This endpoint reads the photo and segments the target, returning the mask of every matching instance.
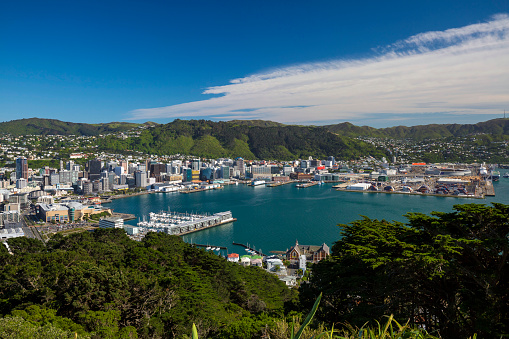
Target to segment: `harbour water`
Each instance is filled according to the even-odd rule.
[[[489,204],[493,202],[509,204],[509,179],[503,178],[494,183],[496,195],[482,200],[447,197],[419,196],[341,192],[334,190],[331,184],[318,185],[304,189],[297,189],[294,184],[275,187],[235,185],[227,186],[222,190],[214,190],[192,194],[166,193],[150,194],[115,200],[109,205],[115,212],[130,213],[142,218],[152,212],[166,211],[204,213],[212,214],[225,211],[232,211],[233,215],[239,221],[182,236],[186,242],[227,247],[229,252],[245,253],[243,248],[231,245],[233,242],[247,244],[266,253],[275,250],[283,251],[291,247],[297,239],[300,244],[319,245],[325,242],[330,246],[340,237],[340,229],[336,224],[344,224],[360,219],[362,215],[376,219],[405,221],[404,214],[408,212],[428,213],[432,211],[451,212],[453,205],[474,203]],[[136,225],[137,219],[126,223]]]

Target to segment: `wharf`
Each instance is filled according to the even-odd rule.
[[[238,243],[233,242],[233,245],[240,246],[245,248],[256,253],[257,254],[261,256],[267,256],[260,251],[255,250],[257,249],[252,248],[249,246],[244,244]]]
[[[266,184],[266,187],[275,187],[284,185],[293,183],[293,181],[282,181],[278,182],[270,183]]]
[[[224,187],[222,186],[218,187],[212,188],[210,188],[190,189],[192,190],[181,190],[178,192],[186,194],[200,192],[214,190],[218,189],[222,189]]]
[[[461,198],[480,199],[484,199],[484,196],[468,195],[461,195],[443,194],[425,193],[415,192],[411,192],[389,191],[382,191],[360,190],[337,189],[336,189],[336,191],[350,192],[363,193],[370,193],[393,194],[412,195],[423,196],[446,197]]]
[[[495,196],[495,193],[493,185],[492,184],[490,185],[486,185],[485,188],[485,196]]]
[[[320,184],[320,182],[316,181],[317,182],[312,182],[304,183],[296,185],[297,188],[306,188]]]

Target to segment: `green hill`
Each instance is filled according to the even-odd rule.
[[[353,137],[362,136],[404,139],[409,138],[417,140],[436,138],[457,137],[474,134],[488,134],[499,137],[509,136],[509,119],[501,118],[473,124],[434,124],[413,126],[409,127],[403,126],[398,126],[378,129],[367,126],[356,126],[347,122],[334,125],[323,126],[333,133],[345,136]]]
[[[278,125],[265,127],[265,123],[258,122],[253,125],[237,121],[225,122],[215,122],[203,120],[176,120],[172,122],[144,130],[139,137],[135,137],[122,140],[113,136],[99,140],[99,149],[106,151],[121,152],[127,149],[133,149],[152,154],[189,154],[209,158],[241,156],[250,159],[267,159],[290,160],[298,158],[306,158],[310,156],[322,159],[330,155],[340,158],[350,159],[367,154],[380,157],[385,154],[371,145],[355,139],[334,134],[324,127],[308,126]]]
[[[141,124],[122,122],[116,122],[96,124],[92,124],[65,122],[58,120],[50,119],[31,118],[27,119],[14,120],[0,123],[0,133],[5,134],[9,134],[17,136],[24,135],[72,135],[95,136],[95,135],[126,131],[136,127],[141,126]],[[154,123],[145,123],[152,127]]]

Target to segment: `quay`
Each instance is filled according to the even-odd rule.
[[[464,195],[442,194],[430,193],[412,192],[390,191],[382,191],[360,190],[337,189],[336,189],[336,191],[350,192],[361,193],[371,193],[392,194],[415,195],[419,196],[423,196],[446,197],[461,198],[480,199],[484,199],[484,196],[472,195]]]
[[[232,244],[238,246],[243,247],[261,256],[267,256],[260,251],[256,250],[255,249],[250,247],[250,246],[244,244],[232,242],[234,243]]]
[[[186,190],[181,190],[178,192],[186,194],[200,192],[214,190],[218,189],[222,189],[224,187],[222,186],[218,186],[220,187],[208,188],[202,188]]]

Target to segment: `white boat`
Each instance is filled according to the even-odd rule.
[[[205,248],[207,249],[205,250],[211,250],[211,247],[209,246]]]
[[[503,175],[504,178],[509,178],[509,172],[505,172]]]
[[[253,180],[250,185],[251,186],[255,186],[264,185],[267,183],[263,180]]]

